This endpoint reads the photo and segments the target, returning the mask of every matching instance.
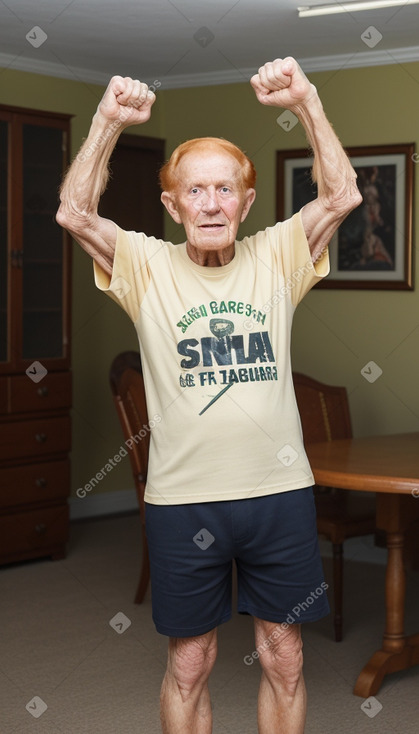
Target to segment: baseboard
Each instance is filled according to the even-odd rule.
[[[94,495],[87,495],[83,498],[71,497],[69,501],[70,509],[70,520],[76,520],[124,513],[138,510],[138,502],[135,490],[131,489],[112,492],[101,493]]]

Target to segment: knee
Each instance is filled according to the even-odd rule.
[[[208,633],[207,635],[188,638],[179,638],[171,639],[169,645],[169,657],[168,670],[169,674],[173,676],[179,689],[183,695],[188,696],[196,687],[200,687],[206,682],[215,663],[217,652],[217,646],[215,634]]]
[[[300,631],[291,626],[288,630],[276,638],[270,640],[269,645],[260,653],[260,662],[266,675],[271,682],[279,684],[287,694],[294,696],[301,677],[303,665],[302,641]]]

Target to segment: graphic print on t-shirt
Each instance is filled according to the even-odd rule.
[[[248,317],[243,322],[244,333],[240,334],[234,333],[237,325],[230,319],[223,317],[209,318],[208,327],[213,336],[189,337],[180,340],[177,345],[177,351],[181,357],[180,366],[184,371],[179,375],[179,383],[182,388],[213,386],[220,385],[220,391],[214,395],[198,414],[201,415],[210,407],[236,383],[278,380],[276,362],[268,330],[253,331],[254,326],[263,325],[267,314],[252,308],[251,304],[234,301],[212,302],[207,306],[203,303],[197,308],[190,309],[176,325],[185,333],[189,325],[202,318],[208,317],[213,314],[230,313],[241,314]],[[212,369],[195,370],[199,367]]]

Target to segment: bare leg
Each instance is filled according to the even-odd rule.
[[[262,674],[259,692],[258,705],[258,728],[259,734],[303,734],[304,730],[306,714],[306,693],[302,670],[303,659],[302,652],[301,627],[295,624],[285,628],[280,624],[268,622],[255,618],[255,631],[256,647],[260,654],[259,658],[262,668]]]
[[[208,679],[216,658],[217,650],[217,641],[216,628],[202,636],[183,638],[170,638],[169,645],[167,670],[163,681],[161,693],[161,720],[163,734],[212,734],[212,716],[211,705],[208,687]]]

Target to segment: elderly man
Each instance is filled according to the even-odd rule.
[[[161,171],[162,202],[174,220],[184,226],[187,241],[177,246],[139,233],[127,232],[97,214],[98,201],[107,183],[109,157],[123,128],[148,121],[155,96],[143,82],[113,76],[94,117],[90,131],[63,184],[57,219],[94,259],[96,284],[123,307],[135,325],[140,342],[149,414],[162,416],[152,432],[146,502],[146,523],[151,565],[153,617],[157,630],[169,637],[168,664],[161,691],[161,721],[164,734],[208,734],[213,730],[208,680],[216,658],[217,627],[231,617],[231,585],[233,558],[237,567],[238,611],[254,617],[255,643],[262,670],[258,704],[259,734],[299,734],[304,731],[306,696],[302,670],[301,622],[317,619],[329,613],[317,540],[311,471],[304,450],[290,367],[290,330],[295,307],[313,285],[328,272],[327,245],[340,223],[361,201],[353,168],[326,118],[317,91],[291,57],[266,63],[250,81],[260,103],[292,110],[303,125],[314,153],[313,176],[318,185],[318,197],[290,219],[237,242],[237,231],[255,199],[255,171],[252,163],[236,146],[220,138],[197,138],[178,147]]]

